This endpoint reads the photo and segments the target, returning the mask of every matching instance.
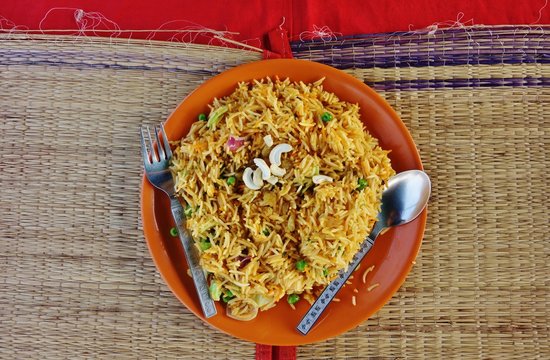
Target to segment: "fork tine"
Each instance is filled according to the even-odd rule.
[[[160,127],[161,127],[163,138],[165,153],[167,157],[167,159],[170,159],[172,156],[172,152],[171,150],[169,141],[168,141],[164,127],[165,126],[161,123]]]
[[[162,160],[166,160],[166,156],[163,147],[159,134],[160,127],[159,126],[155,126],[154,128],[155,134],[155,138],[157,146],[156,148],[160,159]]]
[[[149,156],[145,141],[145,139],[143,135],[144,127],[140,127],[141,147],[143,159],[145,165],[150,165],[151,163],[150,159],[149,161]]]
[[[149,141],[152,162],[158,162],[159,160],[159,158],[156,152],[155,151],[152,140],[150,130],[148,125],[146,128]]]

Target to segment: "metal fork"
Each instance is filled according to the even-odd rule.
[[[184,211],[181,204],[175,194],[174,180],[169,169],[170,160],[172,156],[172,152],[164,130],[163,125],[154,127],[155,137],[155,143],[153,143],[149,127],[140,127],[142,153],[145,171],[147,178],[152,185],[161,190],[168,195],[170,199],[172,215],[175,221],[188,265],[193,279],[204,315],[207,319],[217,314],[215,305],[209,294],[208,284],[203,270],[200,265],[199,259],[199,255],[192,239],[185,226],[185,222]],[[145,131],[149,146],[149,152],[147,148],[144,132]]]

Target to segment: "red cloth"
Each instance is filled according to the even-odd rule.
[[[259,360],[273,360],[273,353],[272,346],[268,345],[258,344],[256,344],[256,359]]]
[[[290,49],[285,41],[277,41],[287,30],[291,41],[321,35],[345,35],[422,29],[437,22],[443,27],[459,22],[465,25],[530,24],[550,24],[550,7],[545,0],[518,1],[514,0],[416,0],[412,1],[394,0],[326,0],[271,0],[267,2],[260,0],[235,0],[230,2],[209,0],[166,0],[161,2],[142,0],[99,0],[88,2],[73,0],[1,0],[0,5],[0,25],[4,30],[13,27],[7,20],[20,27],[50,29],[76,29],[75,15],[86,21],[88,28],[99,21],[98,13],[115,23],[104,22],[97,29],[113,29],[116,23],[122,30],[145,29],[173,29],[205,27],[216,30],[228,30],[239,34],[228,34],[233,40],[244,42],[254,47],[272,50],[264,52],[264,58],[291,57]],[[273,347],[265,345],[257,345],[257,359],[268,360],[282,359],[289,360],[296,358],[296,347]],[[207,36],[193,34],[177,37],[182,40],[221,45],[220,41]],[[120,37],[146,38],[151,34],[145,33],[122,33]],[[154,40],[169,40],[175,33],[156,33]],[[80,8],[86,13],[74,13]],[[111,33],[98,33],[110,37]]]
[[[256,360],[296,360],[296,346],[275,346],[259,344],[256,344]]]
[[[265,49],[267,32],[278,28],[284,20],[283,28],[287,30],[292,41],[310,35],[314,28],[321,29],[326,25],[333,33],[345,35],[364,33],[387,32],[423,28],[437,22],[451,24],[459,18],[463,24],[480,24],[550,24],[550,4],[544,8],[546,0],[519,1],[515,0],[416,0],[412,1],[394,0],[351,0],[347,1],[331,0],[272,0],[268,2],[260,0],[235,0],[230,2],[209,0],[165,0],[161,2],[142,0],[98,0],[94,1],[62,0],[1,0],[0,5],[0,24],[5,28],[9,27],[5,21],[1,22],[2,16],[18,25],[38,30],[40,21],[49,13],[42,23],[42,29],[76,28],[73,12],[77,9],[83,9],[86,13],[97,12],[114,22],[122,29],[155,29],[167,22],[163,29],[174,29],[198,25],[217,30],[227,30],[240,33],[232,35],[233,40],[245,41],[250,45]],[[154,39],[168,40],[174,33],[158,33]],[[204,43],[211,41],[211,37],[197,36],[195,41]],[[132,38],[146,38],[149,33],[132,33]],[[102,28],[113,28],[108,24]],[[93,20],[88,17],[88,25]],[[193,37],[186,36],[187,41]],[[214,44],[220,43],[214,39]]]

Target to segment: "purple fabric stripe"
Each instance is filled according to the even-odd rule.
[[[548,39],[548,34],[525,33],[533,30],[550,31],[550,25],[532,27],[526,26],[504,27],[490,27],[470,28],[466,29],[462,28],[449,28],[438,30],[434,35],[428,35],[427,31],[366,34],[361,34],[344,36],[333,39],[316,39],[292,42],[291,45],[292,50],[300,51],[307,47],[313,47],[316,49],[328,49],[338,46],[342,48],[357,46],[374,45],[388,45],[419,44],[425,43],[436,44],[446,41],[453,41],[466,40],[479,41],[483,39],[496,40],[516,39],[519,40],[530,39],[543,41]]]
[[[340,69],[381,67],[385,68],[402,67],[447,66],[470,64],[485,64],[550,63],[550,36],[545,33],[528,32],[524,27],[514,28],[505,28],[507,32],[493,28],[468,29],[467,33],[464,29],[448,29],[440,31],[434,36],[423,34],[400,33],[363,35],[341,38],[335,41],[324,42],[318,40],[305,42],[291,43],[294,57],[300,59],[307,59],[323,63]],[[549,26],[544,30],[550,30]]]
[[[433,38],[427,35],[421,36],[420,35],[399,37],[394,36],[371,38],[360,38],[348,40],[342,39],[333,41],[319,42],[295,42],[291,43],[291,49],[298,52],[316,50],[359,48],[377,46],[386,47],[410,45],[421,48],[431,47],[432,48],[442,47],[444,42],[469,42],[473,48],[477,48],[485,46],[489,46],[494,43],[505,42],[512,45],[535,45],[545,47],[550,43],[548,35],[545,36],[535,35],[524,37],[520,35],[508,34],[501,34],[491,37],[479,34],[473,36],[465,34],[464,36],[457,37],[453,36],[435,37]]]
[[[537,57],[521,55],[516,57],[508,55],[502,56],[495,56],[481,57],[477,56],[452,58],[453,57],[437,57],[433,56],[427,57],[416,57],[414,56],[402,58],[389,58],[386,62],[384,58],[368,59],[356,59],[352,60],[348,59],[318,59],[306,57],[306,59],[315,61],[332,66],[339,69],[362,68],[370,68],[377,67],[384,68],[407,67],[442,66],[464,65],[468,64],[473,65],[517,64],[526,63],[537,63],[546,64],[550,63],[550,55],[540,55]],[[303,57],[294,56],[299,59]]]
[[[413,90],[445,89],[470,88],[501,87],[550,87],[550,78],[544,77],[527,77],[525,78],[486,78],[480,79],[476,78],[466,79],[449,79],[427,80],[417,79],[419,80],[400,80],[390,81],[364,82],[369,86],[376,90],[387,91],[398,90],[402,91]]]
[[[295,52],[299,54],[308,53],[311,55],[321,55],[323,56],[341,54],[359,55],[368,54],[379,56],[390,56],[396,53],[406,52],[439,53],[445,54],[464,53],[501,53],[505,52],[518,53],[531,53],[535,54],[539,52],[547,53],[547,50],[550,46],[550,35],[548,40],[542,39],[516,39],[503,42],[502,39],[478,39],[466,40],[462,43],[453,45],[449,50],[450,42],[443,44],[428,43],[424,44],[413,44],[408,42],[404,44],[396,44],[389,42],[383,44],[363,43],[359,44],[355,43],[349,43],[329,45],[302,46],[295,49]]]
[[[79,58],[82,62],[93,56],[94,60],[100,62],[114,62],[123,61],[130,62],[135,59],[139,59],[142,63],[147,62],[159,66],[163,63],[182,60],[176,56],[164,55],[162,62],[159,62],[158,56],[153,55],[141,54],[127,55],[123,53],[113,53],[97,51],[73,51],[65,49],[61,51],[54,48],[50,50],[38,50],[26,49],[22,50],[14,49],[0,49],[0,60],[4,58],[8,60],[16,58],[17,60],[31,58],[35,61],[50,61],[54,57],[58,58],[62,57],[65,59],[73,59],[73,63],[77,63]]]
[[[56,67],[69,67],[79,69],[95,68],[102,69],[129,70],[165,71],[172,72],[180,72],[189,73],[208,76],[212,76],[217,74],[221,71],[205,69],[187,69],[170,66],[156,66],[134,65],[124,65],[112,63],[92,63],[59,61],[59,60],[54,61],[44,60],[30,60],[22,58],[14,60],[11,56],[9,60],[3,60],[0,53],[0,65],[40,65]]]

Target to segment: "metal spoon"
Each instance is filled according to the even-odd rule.
[[[353,259],[346,271],[341,271],[339,276],[328,285],[301,320],[297,327],[298,331],[304,335],[308,334],[312,327],[359,264],[372,247],[377,236],[388,228],[408,223],[420,215],[428,201],[431,189],[431,183],[427,174],[419,170],[411,170],[397,174],[389,180],[387,189],[383,192],[381,209],[376,223],[370,234],[365,240],[360,249]]]

